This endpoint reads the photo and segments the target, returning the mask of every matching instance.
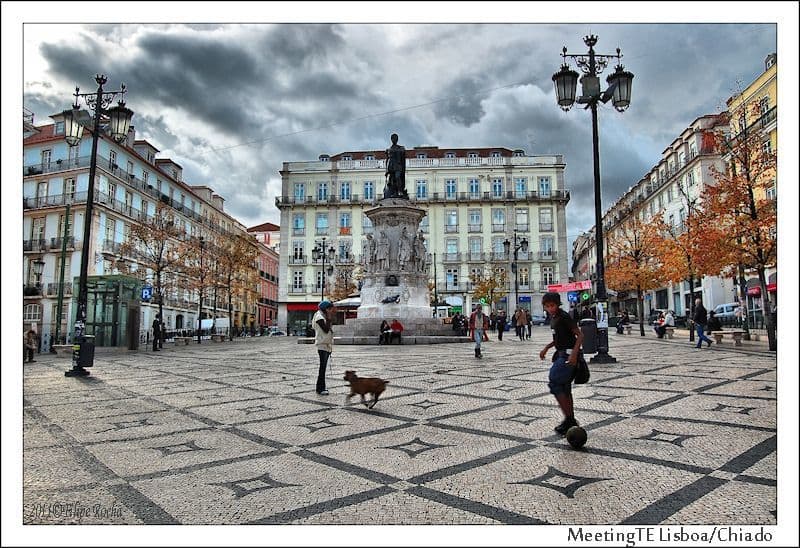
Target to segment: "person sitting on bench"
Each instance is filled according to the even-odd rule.
[[[718,332],[723,330],[720,320],[715,316],[715,312],[713,310],[708,313],[707,333]]]
[[[390,340],[391,328],[389,324],[386,320],[383,320],[380,327],[379,345],[385,344],[389,344]]]
[[[390,326],[391,330],[389,337],[389,344],[396,338],[399,344],[403,344],[401,342],[401,336],[404,328],[402,324],[400,323],[398,319],[394,319]]]

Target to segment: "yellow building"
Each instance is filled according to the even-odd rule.
[[[729,98],[727,104],[730,115],[730,123],[731,137],[745,132],[753,132],[761,134],[763,138],[762,144],[764,150],[777,154],[777,53],[771,53],[765,59],[763,72],[741,92]],[[746,284],[748,309],[761,310],[761,293],[758,280],[754,272],[748,272]],[[763,189],[757,187],[756,200],[777,199],[777,173],[774,172],[770,183]],[[777,303],[777,264],[767,270],[767,291],[773,294],[773,302]]]

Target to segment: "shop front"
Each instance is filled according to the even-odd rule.
[[[311,327],[313,316],[318,308],[318,303],[287,303],[287,334],[297,336],[305,336],[307,328]]]

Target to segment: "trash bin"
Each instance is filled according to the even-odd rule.
[[[73,361],[75,366],[83,368],[93,366],[95,343],[95,335],[84,335],[84,342],[76,341],[73,345]]]
[[[597,329],[596,320],[592,318],[587,318],[580,320],[579,326],[583,334],[583,342],[582,349],[585,354],[592,354],[597,353]]]

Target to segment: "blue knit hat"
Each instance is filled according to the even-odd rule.
[[[326,299],[319,303],[318,308],[323,311],[329,308],[333,307],[333,305],[330,301]]]

